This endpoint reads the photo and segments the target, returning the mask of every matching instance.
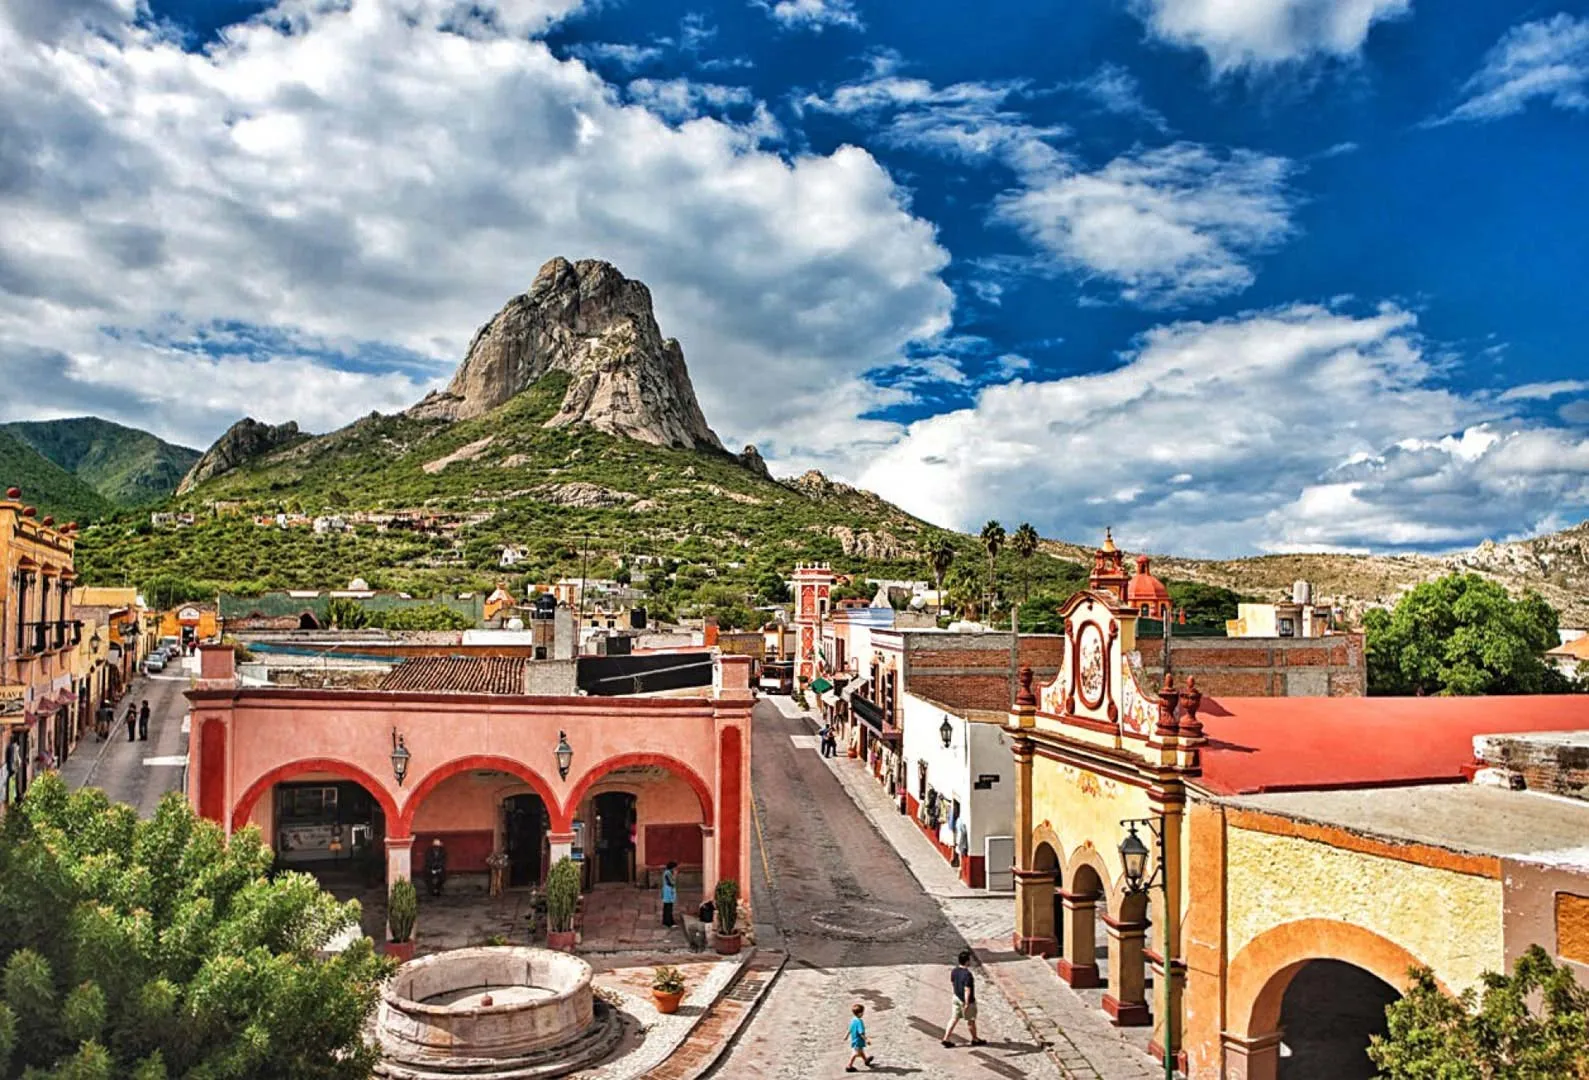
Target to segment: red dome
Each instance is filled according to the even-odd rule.
[[[1153,614],[1158,614],[1171,603],[1171,598],[1166,586],[1149,572],[1149,557],[1141,554],[1135,558],[1136,573],[1130,580],[1127,591],[1127,602],[1129,606],[1140,609],[1146,605]]]

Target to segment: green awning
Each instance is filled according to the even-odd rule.
[[[813,692],[820,694],[831,690],[833,686],[832,682],[823,677],[819,676],[810,683],[808,688]]]

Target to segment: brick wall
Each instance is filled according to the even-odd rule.
[[[955,710],[976,709],[1004,711],[1011,707],[1017,686],[1015,669],[1024,663],[1032,666],[1039,681],[1051,680],[1060,667],[1064,639],[1058,635],[1020,635],[1014,669],[1011,663],[1011,635],[1005,631],[979,634],[906,633],[903,692],[929,698]]]
[[[1184,684],[1186,676],[1195,676],[1200,690],[1214,696],[1363,696],[1366,692],[1366,673],[1361,635],[1352,634],[1310,639],[1272,638],[1253,639],[1211,638],[1172,638],[1173,664],[1177,684]],[[1163,676],[1162,643],[1155,639],[1140,642],[1143,664],[1150,686],[1158,686]]]
[[[1589,734],[1576,732],[1481,736],[1475,739],[1475,756],[1485,764],[1521,775],[1528,790],[1589,800]]]

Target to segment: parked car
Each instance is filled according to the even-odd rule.
[[[166,666],[166,661],[164,655],[157,650],[148,657],[144,663],[144,668],[146,673],[154,673],[163,672]]]

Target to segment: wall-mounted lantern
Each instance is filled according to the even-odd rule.
[[[560,730],[558,742],[554,752],[560,777],[566,780],[571,766],[573,755],[573,750],[566,738],[566,732]]]
[[[392,734],[392,743],[393,747],[390,758],[395,778],[399,786],[403,785],[408,771],[411,755],[407,749],[403,738],[394,727]]]
[[[953,734],[953,728],[947,715],[946,714],[940,727],[939,732],[944,748],[950,747]]]

